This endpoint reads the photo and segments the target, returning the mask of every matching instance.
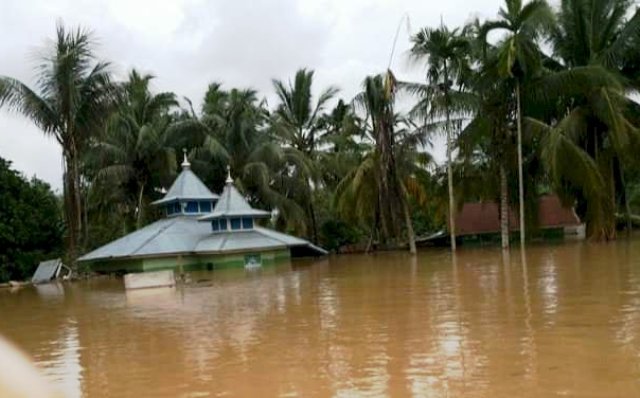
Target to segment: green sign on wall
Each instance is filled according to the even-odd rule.
[[[262,265],[261,254],[247,254],[249,255],[245,255],[244,260],[245,264],[245,268],[254,268],[259,267]]]

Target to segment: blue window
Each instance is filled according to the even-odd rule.
[[[186,205],[186,212],[189,213],[198,213],[198,202],[194,201],[188,201]]]
[[[231,225],[231,229],[234,230],[240,230],[241,228],[241,219],[239,218],[232,218],[230,219]]]
[[[219,231],[219,224],[218,220],[212,220],[212,231]]]
[[[219,221],[220,231],[226,231],[228,226],[227,225],[227,219],[220,219]]]
[[[211,202],[207,201],[201,201],[200,204],[200,212],[203,213],[207,213],[211,212]]]
[[[167,212],[168,215],[172,215],[174,212],[174,208],[173,204],[169,204],[166,208]]]
[[[173,213],[181,213],[181,206],[179,202],[176,202],[172,205],[174,206],[174,210]]]
[[[252,229],[253,227],[253,219],[249,217],[243,217],[242,220],[242,228],[245,229]]]

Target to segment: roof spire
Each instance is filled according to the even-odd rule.
[[[232,179],[230,171],[231,169],[230,165],[227,165],[227,175],[226,184],[231,184],[233,183],[233,179]]]
[[[187,149],[185,148],[183,148],[183,161],[181,165],[183,169],[187,169],[190,168],[190,164],[187,157]]]

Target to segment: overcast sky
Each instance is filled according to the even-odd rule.
[[[404,15],[409,15],[409,24],[402,23],[392,68],[400,79],[421,79],[422,70],[408,63],[409,34],[424,26],[438,26],[441,16],[447,25],[460,25],[474,17],[493,18],[502,4],[501,0],[142,0],[0,0],[0,74],[17,78],[31,85],[37,52],[53,37],[57,19],[69,26],[80,25],[91,29],[99,43],[96,49],[99,58],[112,62],[116,76],[123,79],[132,67],[157,76],[152,87],[158,91],[171,91],[191,99],[199,105],[208,84],[213,81],[223,82],[226,87],[254,87],[273,104],[272,78],[288,80],[301,67],[314,68],[316,91],[333,84],[341,89],[340,96],[349,100],[357,93],[365,76],[382,72],[387,67],[396,30]],[[27,120],[0,109],[0,156],[13,162],[13,167],[30,177],[34,175],[48,182],[56,189],[61,188],[61,153],[56,141],[45,136]]]

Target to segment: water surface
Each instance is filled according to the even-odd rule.
[[[402,253],[334,257],[318,262],[298,261],[253,272],[230,270],[192,274],[192,283],[185,287],[126,292],[119,278],[22,289],[16,292],[0,291],[0,332],[32,356],[48,378],[70,397],[209,397],[225,396],[340,397],[363,396],[468,397],[640,397],[640,241],[623,241],[612,244],[571,244],[529,247],[524,262],[517,250],[505,259],[497,249],[464,249],[454,258],[445,251],[422,251],[415,259]]]

